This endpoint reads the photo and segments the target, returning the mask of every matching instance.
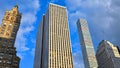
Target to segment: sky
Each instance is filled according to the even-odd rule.
[[[22,13],[21,25],[20,26],[19,31],[18,31],[16,40],[15,45],[17,51],[17,55],[21,58],[20,63],[20,68],[33,68],[34,60],[34,54],[36,43],[36,36],[38,29],[38,25],[39,25],[43,14],[45,14],[48,7],[48,4],[51,3],[57,4],[66,7],[68,12],[68,17],[70,33],[71,43],[73,59],[74,64],[74,68],[84,68],[83,59],[82,55],[80,42],[76,25],[77,19],[82,18],[86,19],[88,24],[92,39],[95,50],[96,51],[99,44],[103,39],[107,40],[118,46],[120,46],[120,12],[120,0],[0,0],[0,23],[2,23],[2,19],[6,10],[11,10],[17,3],[19,7],[19,12]]]

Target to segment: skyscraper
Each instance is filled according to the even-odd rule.
[[[80,39],[80,41],[82,49],[83,56],[85,68],[97,68],[98,66],[97,61],[95,56],[94,49],[91,38],[90,34],[87,23],[85,19],[78,19],[77,24],[78,31]]]
[[[18,10],[18,5],[14,6],[16,7],[13,7],[11,11],[6,11],[6,12],[3,19],[2,18],[2,23],[0,27],[0,68],[19,68],[19,63],[20,59],[16,54],[16,48],[14,47],[14,43],[16,38],[17,32],[19,28],[21,17],[21,15]]]
[[[104,40],[102,41],[101,41],[98,47],[98,49],[96,55],[99,67],[100,68],[120,68],[120,52],[117,46],[115,46],[111,43],[108,41]]]
[[[50,2],[49,7],[45,15],[44,14],[40,24],[38,31],[37,38],[35,53],[35,55],[34,68],[73,68],[72,54],[71,49],[70,35],[69,30],[67,16],[67,11],[65,7],[53,4],[51,4]]]

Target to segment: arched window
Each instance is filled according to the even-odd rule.
[[[11,17],[11,20],[14,20],[14,17]]]
[[[6,19],[9,19],[9,16],[6,16]]]

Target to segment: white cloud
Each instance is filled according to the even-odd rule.
[[[73,53],[73,57],[74,61],[73,59],[74,63],[72,64],[74,64],[74,68],[84,68],[83,59],[82,60],[82,55],[80,51],[76,51],[78,52]]]
[[[77,10],[83,8],[89,8],[87,9],[91,8],[95,8],[100,6],[101,7],[108,7],[110,5],[110,1],[112,0],[65,0],[66,2],[66,4],[68,8],[70,11]]]
[[[18,33],[17,34],[17,38],[15,44],[16,47],[18,51],[25,51],[30,50],[28,49],[30,48],[26,47],[27,43],[27,38],[24,36],[27,34],[31,31],[33,30],[33,26],[29,27],[21,28],[23,27],[20,28]]]
[[[88,22],[88,23],[92,36],[94,36],[94,41],[98,40],[96,41],[99,43],[103,38],[104,36],[104,39],[108,40],[118,45],[120,45],[119,43],[120,39],[119,36],[120,38],[120,26],[119,28],[120,24],[119,22],[120,20],[120,13],[119,15],[120,9],[120,0],[65,0],[67,8],[68,8],[69,15],[70,29],[72,29],[71,31],[73,35],[72,35],[73,37],[77,30],[76,28],[77,26],[76,27],[76,22],[78,18],[85,18]],[[80,63],[80,62],[74,60],[74,64],[76,68],[84,68],[82,67],[78,67]],[[78,51],[74,52],[73,51],[73,56],[76,56],[77,52]],[[72,48],[76,49],[79,46],[76,46],[76,48],[74,47]],[[78,60],[82,58],[81,57],[79,58],[78,56]],[[104,31],[104,35],[103,33],[102,31]],[[76,38],[75,36],[74,40]],[[74,46],[74,44],[72,45]],[[96,44],[95,46],[97,46]]]
[[[71,30],[72,34],[75,34],[73,33],[77,31],[76,24],[77,20],[80,18],[85,18],[87,16],[85,14],[78,10],[78,11],[73,12],[69,12],[69,17],[68,15],[69,19],[69,21],[70,25],[69,23]]]
[[[76,0],[72,1],[70,0],[66,0],[66,4],[69,12],[69,15],[73,15],[72,14],[76,16],[72,16],[74,17],[69,19],[71,20],[69,21],[73,22],[69,24],[74,25],[70,27],[72,27],[76,28],[76,26],[74,26],[75,21],[76,23],[76,19],[73,18],[75,17],[75,18],[79,18],[81,17],[81,13],[87,16],[84,17],[88,20],[88,23],[91,28],[93,32],[93,35],[97,36],[95,37],[98,38],[101,36],[101,38],[103,34],[100,34],[103,32],[100,32],[104,30],[105,34],[106,34],[106,38],[107,40],[111,40],[113,43],[112,39],[117,40],[115,41],[119,41],[120,39],[117,37],[120,37],[119,34],[120,36],[120,29],[119,31],[120,27],[119,29],[120,23],[119,24],[120,17],[120,13],[119,15],[120,9],[120,1],[118,0]],[[72,12],[80,12],[77,14]],[[97,32],[96,30],[97,28]]]
[[[33,39],[32,37],[31,42],[34,44],[32,45],[36,45],[36,39]]]
[[[26,41],[28,41],[28,40],[26,36],[24,35],[29,35],[31,31],[32,31],[34,30],[34,26],[32,25],[36,22],[37,18],[36,15],[38,10],[39,10],[40,7],[39,0],[36,0],[32,1],[28,1],[30,2],[25,4],[26,6],[27,7],[24,6],[19,8],[23,8],[22,10],[20,9],[21,11],[19,12],[22,12],[22,17],[21,24],[20,28],[18,32],[16,43],[15,45],[19,53],[21,51],[27,51],[31,49],[26,46],[27,45],[30,43]],[[25,11],[26,10],[28,11]]]
[[[78,9],[79,6],[80,8],[81,2],[83,0],[65,0],[68,10],[70,11]],[[76,8],[76,6],[77,6],[77,7]]]
[[[25,3],[24,4],[20,4],[20,7],[19,7],[21,11],[19,12],[22,12],[21,26],[20,26],[16,40],[16,41],[15,45],[18,51],[26,51],[30,49],[31,48],[29,48],[26,46],[29,42],[26,41],[28,40],[25,35],[29,35],[30,32],[34,30],[34,28],[33,24],[36,22],[37,18],[36,16],[37,12],[38,11],[40,7],[39,0],[30,1],[26,0],[28,1],[21,1]]]
[[[72,44],[72,50],[73,60],[74,68],[84,68],[84,65],[83,62],[84,64],[83,59],[81,48],[80,43],[77,42],[78,40],[79,39],[75,40],[77,39],[72,40],[75,42]]]
[[[21,52],[17,53],[17,57],[18,55],[22,61],[23,60],[25,55],[27,55],[25,53]]]
[[[22,16],[22,20],[21,21],[22,25],[27,25],[25,26],[29,25],[33,25],[37,18],[36,17],[34,13],[33,15],[30,11],[30,13],[23,13]]]
[[[37,11],[39,7],[40,8],[39,0],[34,0],[34,3],[32,3],[33,5],[33,9],[34,7]],[[30,4],[30,6],[31,6],[31,5]]]
[[[34,56],[35,52],[35,48],[33,48],[31,52],[31,55]]]

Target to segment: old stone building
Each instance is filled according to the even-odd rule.
[[[6,11],[3,20],[2,18],[2,23],[0,27],[0,68],[19,68],[19,65],[20,59],[16,54],[16,48],[14,46],[15,41],[18,29],[19,29],[21,17],[21,13],[19,13],[18,9],[18,5],[15,6],[11,9],[13,10],[7,11]]]

